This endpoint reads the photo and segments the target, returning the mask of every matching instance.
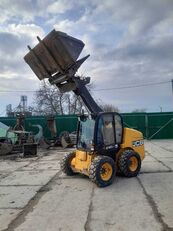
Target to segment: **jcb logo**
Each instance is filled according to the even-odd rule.
[[[144,145],[144,140],[136,140],[138,141],[133,141],[132,144],[133,147],[136,147]]]

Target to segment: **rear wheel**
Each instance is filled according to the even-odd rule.
[[[66,131],[62,131],[64,132],[61,132],[59,137],[60,139],[61,146],[64,148],[70,147],[71,145],[71,140],[69,134],[70,133]]]
[[[114,160],[112,158],[104,156],[98,156],[96,157],[95,157],[90,166],[89,173],[89,178],[100,187],[105,187],[111,184],[112,184],[113,181],[116,173],[115,164]]]
[[[75,157],[75,153],[71,152],[73,153],[69,153],[65,155],[62,159],[60,163],[60,165],[62,172],[69,176],[75,175],[76,173],[72,170],[71,166],[71,162],[74,157]]]
[[[120,157],[118,161],[118,164],[121,175],[128,177],[134,177],[138,175],[140,171],[141,165],[141,159],[138,153],[137,153],[132,150],[125,150]]]

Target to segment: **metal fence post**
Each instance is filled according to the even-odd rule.
[[[146,134],[145,135],[148,140],[149,134],[148,121],[148,114],[146,114],[145,117],[145,132]]]

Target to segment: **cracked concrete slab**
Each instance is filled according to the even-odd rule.
[[[29,161],[20,162],[16,161],[3,160],[3,162],[1,159],[0,164],[0,172],[6,171],[7,172],[11,172],[16,170],[30,163]]]
[[[9,172],[5,171],[0,171],[0,182],[2,178],[3,179],[5,177],[9,175]]]
[[[80,231],[84,230],[84,228],[86,221],[91,198],[91,194],[93,186],[89,180],[85,178],[80,179],[74,177],[73,179],[57,180],[54,185],[53,189],[42,196],[34,210],[27,215],[24,222],[14,229],[16,231],[36,231],[34,230],[49,231],[47,230],[55,231],[59,230],[70,231],[74,230],[76,231]]]
[[[157,161],[155,158],[150,155],[148,155],[146,154],[144,161],[145,162],[153,162]]]
[[[129,178],[131,179],[123,178],[118,178],[117,176],[117,180],[109,187],[100,189],[96,187],[94,191],[94,195],[92,201],[92,210],[90,215],[90,219],[88,222],[88,230],[97,230],[102,231],[109,230],[116,231],[114,230],[131,231],[140,231],[144,230],[151,231],[155,230],[156,231],[161,231],[161,226],[156,220],[152,209],[149,205],[145,196],[136,178]]]
[[[144,160],[142,163],[141,169],[141,173],[147,173],[154,172],[152,173],[157,172],[167,172],[171,170],[169,168],[165,166],[161,163],[157,161],[149,162],[148,160],[148,162]]]
[[[62,158],[63,153],[58,154],[57,152],[57,154],[44,156],[42,157],[42,161],[54,161],[58,160]]]
[[[59,170],[52,170],[48,171],[40,170],[35,170],[31,171],[18,171],[14,172],[10,175],[4,178],[0,181],[0,185],[43,185],[47,183],[57,172]]]
[[[158,152],[154,152],[153,151],[152,156],[158,159],[163,158],[172,158],[173,157],[173,153],[169,152],[167,152],[163,150],[163,151]]]
[[[2,231],[8,228],[8,226],[12,220],[13,220],[18,216],[21,211],[22,210],[16,209],[0,209],[0,231]]]
[[[152,145],[158,145],[156,146],[163,148],[161,149],[165,149],[169,151],[173,151],[173,144],[172,139],[168,140],[154,140],[148,141],[146,142]]]
[[[163,140],[162,142],[156,141],[146,141],[145,144],[145,148],[148,152],[150,154],[154,157],[158,159],[161,158],[168,158],[173,157],[173,144],[170,143],[169,146],[169,148],[165,146],[167,145],[163,143]]]
[[[23,168],[20,169],[22,170],[60,170],[60,161],[58,160],[54,160],[48,161],[44,160],[40,160],[36,162],[34,162],[28,165],[23,167]]]
[[[31,198],[35,196],[37,192],[42,186],[18,186],[20,187],[12,186],[0,186],[0,209],[4,208],[8,209],[12,208],[16,208],[20,209],[27,205],[27,204]]]
[[[80,174],[73,177],[66,176],[59,171],[59,161],[65,153],[71,150],[56,149],[44,150],[40,153],[38,158],[18,159],[20,167],[16,169],[13,169],[15,165],[16,161],[8,160],[14,163],[5,166],[12,166],[12,170],[0,172],[0,177],[7,176],[0,180],[0,206],[3,205],[5,209],[0,208],[0,228],[9,226],[8,230],[29,231],[46,231],[63,230],[68,231],[84,230],[88,231],[95,230],[119,230],[124,231],[128,230],[153,231],[167,230],[167,228],[172,227],[172,219],[171,221],[173,199],[172,194],[173,177],[167,172],[172,170],[173,144],[169,142],[163,145],[164,142],[153,144],[147,141],[146,146],[146,151],[151,154],[147,154],[142,167],[142,174],[137,178],[125,178],[117,177],[113,185],[106,188],[99,188],[92,183],[87,177],[82,177]],[[28,162],[27,166],[23,166],[22,163]],[[159,145],[164,146],[160,149]],[[24,207],[23,209],[14,209]],[[150,152],[152,148],[153,152]],[[3,174],[9,174],[8,176]]]
[[[160,157],[160,161],[164,161],[173,162],[173,157],[166,157],[168,158],[164,157]]]
[[[141,174],[139,177],[148,195],[152,197],[163,220],[167,225],[173,229],[173,172],[168,173],[148,174]]]
[[[164,159],[162,162],[167,166],[173,171],[173,159],[169,161],[168,161]]]

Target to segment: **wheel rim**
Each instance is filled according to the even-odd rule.
[[[129,160],[129,166],[128,164],[130,171],[136,171],[136,170],[138,166],[138,161],[136,157],[132,156]]]
[[[100,175],[102,180],[107,181],[111,178],[113,171],[112,166],[108,163],[104,163],[101,168],[101,174]]]

